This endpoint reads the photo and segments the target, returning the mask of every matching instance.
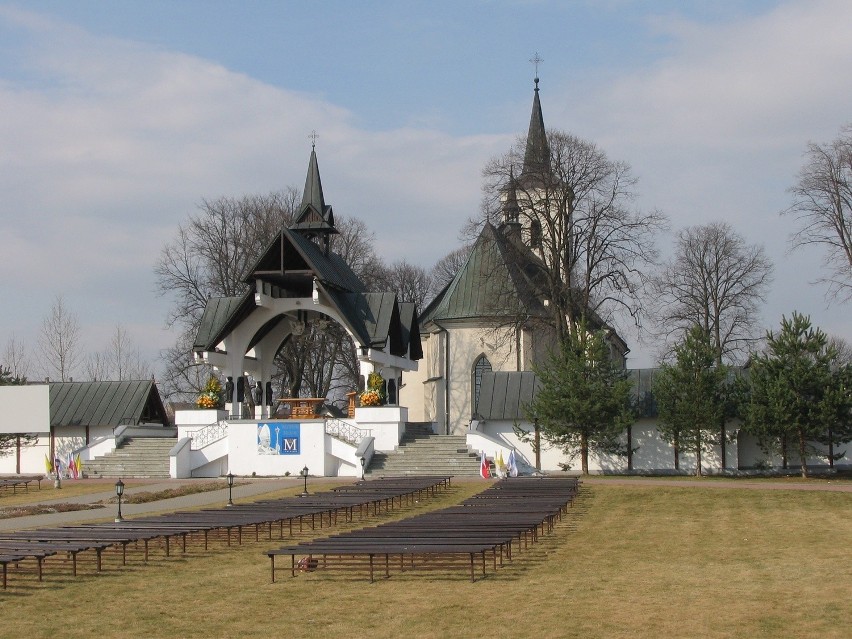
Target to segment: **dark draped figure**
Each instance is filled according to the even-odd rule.
[[[272,382],[267,380],[266,385],[266,405],[270,406],[273,404],[272,393]]]
[[[245,379],[242,375],[237,378],[237,400],[239,404],[245,401]]]
[[[228,403],[233,403],[233,397],[234,387],[233,378],[229,375],[225,384],[225,401]]]

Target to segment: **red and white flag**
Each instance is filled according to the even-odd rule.
[[[483,450],[481,458],[482,458],[481,464],[480,473],[483,478],[490,478],[490,474],[489,465],[485,452]]]

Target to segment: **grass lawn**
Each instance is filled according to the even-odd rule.
[[[292,578],[283,572],[270,584],[269,561],[263,550],[284,544],[260,540],[227,551],[219,544],[208,551],[192,548],[186,558],[154,552],[147,567],[137,559],[121,568],[113,557],[99,576],[87,565],[75,580],[64,565],[48,568],[46,581],[39,584],[33,575],[11,573],[9,590],[0,594],[3,636],[16,637],[270,637],[594,637],[847,637],[852,610],[852,493],[603,485],[585,486],[573,510],[552,534],[502,568],[473,584],[465,571],[444,574],[392,572],[391,578],[371,584],[363,575],[315,572]],[[483,488],[483,482],[458,483],[449,494],[406,510],[404,515],[448,504]]]

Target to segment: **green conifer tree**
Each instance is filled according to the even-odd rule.
[[[594,451],[606,454],[625,454],[620,437],[626,427],[632,420],[629,401],[631,385],[625,371],[614,364],[607,344],[601,332],[590,333],[582,326],[567,337],[559,351],[552,354],[543,366],[535,368],[541,386],[527,412],[538,417],[541,427],[541,435],[549,444],[559,446],[567,455],[580,455],[582,472],[587,475],[589,451]]]

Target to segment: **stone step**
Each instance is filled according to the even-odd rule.
[[[480,468],[479,454],[469,449],[465,436],[448,436],[431,433],[431,427],[427,433],[425,428],[412,428],[410,424],[406,427],[406,433],[396,450],[375,453],[365,473],[371,475],[407,475],[414,474],[475,476],[479,474]]]
[[[176,438],[127,438],[118,448],[108,454],[85,463],[84,470],[89,476],[114,477],[140,477],[168,478],[170,474],[169,452],[176,442]]]

